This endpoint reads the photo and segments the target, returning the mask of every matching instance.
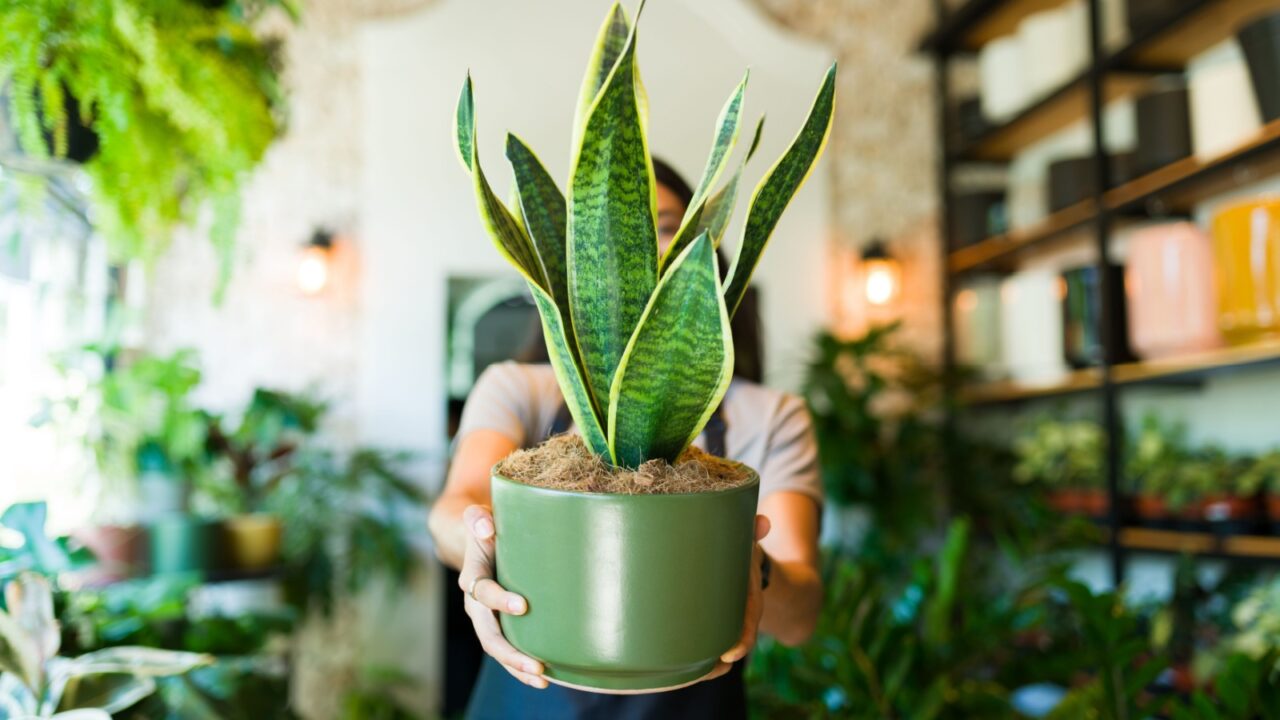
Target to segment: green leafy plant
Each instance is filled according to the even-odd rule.
[[[541,316],[549,356],[569,409],[588,447],[611,464],[633,468],[653,458],[673,462],[701,431],[727,389],[732,374],[733,354],[729,324],[779,217],[812,168],[829,134],[834,106],[835,65],[828,71],[807,119],[792,144],[755,189],[733,263],[722,283],[714,252],[724,234],[737,190],[738,172],[713,193],[738,139],[746,78],[735,89],[718,118],[710,156],[674,241],[659,258],[654,177],[647,139],[647,99],[636,65],[636,31],[621,6],[615,3],[601,29],[580,94],[574,130],[574,155],[566,194],[562,192],[530,149],[514,134],[507,137],[506,153],[515,171],[516,207],[508,208],[493,191],[480,165],[471,80],[468,75],[457,109],[457,150],[472,179],[480,213],[499,250],[525,277]],[[758,143],[759,125],[744,162]]]
[[[156,678],[181,674],[211,662],[212,658],[205,655],[140,647],[119,647],[86,654],[73,659],[56,656],[61,645],[59,624],[54,617],[53,590],[46,578],[33,574],[23,574],[5,586],[6,611],[0,611],[0,709],[9,717],[53,717],[75,710],[96,710],[100,712],[76,714],[78,718],[109,718],[110,714],[129,707],[156,691]]]
[[[79,120],[98,136],[98,150],[84,165],[91,182],[92,220],[118,257],[153,258],[164,248],[176,225],[194,222],[204,207],[213,210],[208,232],[221,257],[223,280],[228,272],[240,205],[239,188],[283,126],[283,93],[279,83],[276,45],[257,36],[253,24],[265,8],[276,5],[296,15],[292,0],[214,3],[185,0],[104,0],[98,3],[69,0],[27,0],[7,3],[0,15],[0,80],[6,81],[10,120],[24,152],[38,159],[67,153],[68,124]]]
[[[1249,497],[1262,490],[1270,476],[1266,464],[1255,466],[1248,458],[1232,456],[1219,448],[1211,446],[1196,448],[1189,443],[1184,426],[1164,424],[1155,416],[1147,416],[1137,434],[1130,442],[1131,447],[1125,469],[1129,482],[1142,493],[1161,497],[1171,509],[1177,510],[1190,505],[1210,495],[1233,495],[1237,497]]]
[[[54,579],[60,573],[81,568],[93,562],[91,554],[87,550],[71,548],[66,537],[50,538],[46,533],[47,506],[43,501],[11,504],[0,516],[0,526],[16,533],[22,538],[22,544],[14,548],[0,547],[0,584],[24,572],[33,572]]]
[[[1014,468],[1014,478],[1023,483],[1041,483],[1051,487],[1098,488],[1104,486],[1104,476],[1102,471],[1103,453],[1105,439],[1101,428],[1097,423],[1085,420],[1064,421],[1043,417],[1036,421],[1029,430],[1014,440],[1014,450],[1017,462]]]

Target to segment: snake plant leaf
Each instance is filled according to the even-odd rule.
[[[546,276],[540,259],[529,237],[511,211],[493,191],[481,167],[475,129],[475,119],[472,81],[468,72],[456,110],[457,126],[457,150],[465,168],[470,171],[478,208],[483,222],[500,253],[519,270],[531,282],[545,288],[547,284]]]
[[[625,11],[619,2],[615,2],[599,31],[580,91],[574,125],[573,147],[578,147],[585,122],[592,105],[621,54],[625,46],[630,33],[630,25]]]
[[[788,149],[763,178],[753,193],[741,240],[729,272],[726,290],[726,303],[731,315],[736,311],[757,264],[782,213],[810,173],[828,138],[834,109],[837,65],[833,63],[828,70],[804,124]]]
[[[518,214],[523,217],[526,230],[540,259],[548,281],[547,289],[564,316],[568,317],[568,298],[566,268],[566,238],[567,204],[563,194],[534,152],[519,138],[513,134],[507,134],[506,155],[514,171],[515,198],[518,204]]]
[[[549,294],[531,281],[529,286],[541,319],[549,359],[568,408],[583,439],[592,451],[612,463],[616,462],[600,421],[603,415],[597,411],[590,392],[584,380],[568,339],[572,336],[567,332],[565,317]]]
[[[697,233],[705,231],[710,235],[714,247],[718,248],[726,231],[736,204],[738,187],[743,169],[753,156],[759,144],[764,123],[764,116],[761,116],[756,126],[751,144],[745,156],[727,183],[707,200],[705,210],[700,216],[697,226]]]
[[[652,458],[673,462],[698,435],[723,397],[731,380],[734,357],[728,313],[724,302],[715,253],[709,238],[704,232],[675,260],[671,270],[660,282],[627,348],[610,393],[608,433],[619,466],[634,467]]]
[[[699,233],[699,226],[704,218],[707,196],[726,166],[739,134],[742,104],[749,73],[742,79],[722,109],[718,117],[711,150],[698,185],[690,200],[678,231],[659,261],[659,274],[664,273],[671,259],[678,256]]]
[[[590,110],[570,174],[568,242],[568,284],[572,323],[585,375],[597,406],[606,406],[616,368],[657,281],[657,242],[655,181],[638,100],[635,69],[636,34],[634,25],[623,51]]]

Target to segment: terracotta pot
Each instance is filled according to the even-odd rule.
[[[1155,224],[1135,232],[1129,239],[1128,265],[1125,278],[1130,346],[1141,357],[1152,359],[1209,350],[1220,346],[1223,342],[1217,319],[1217,299],[1213,263],[1213,242],[1205,232],[1191,222]]]
[[[1273,533],[1280,531],[1280,493],[1271,492],[1265,495],[1265,503],[1267,516],[1271,523]]]
[[[147,534],[143,526],[99,525],[76,529],[71,534],[72,538],[88,548],[100,565],[100,572],[95,573],[95,580],[109,581],[126,579],[135,576],[144,565],[147,554]]]
[[[759,479],[727,490],[695,494],[633,495],[570,492],[524,485],[495,474],[490,482],[497,537],[497,580],[506,588],[527,598],[529,611],[520,616],[501,614],[502,631],[515,648],[542,661],[551,682],[605,692],[665,690],[688,684],[710,671],[741,634],[750,568]]]
[[[1160,521],[1170,519],[1171,515],[1163,496],[1141,493],[1133,496],[1132,505],[1134,514],[1138,519],[1146,521]]]
[[[1081,490],[1081,499],[1080,503],[1082,512],[1090,517],[1099,518],[1107,516],[1110,508],[1109,497],[1106,490],[1096,489],[1089,489]]]
[[[1083,499],[1080,490],[1069,488],[1050,490],[1047,495],[1047,503],[1055,510],[1064,514],[1075,514],[1083,511]]]
[[[259,572],[273,568],[279,564],[283,530],[282,523],[277,516],[262,513],[235,516],[224,520],[221,526],[221,551],[225,569],[242,572]]]
[[[1215,494],[1204,497],[1194,504],[1191,511],[1198,519],[1210,522],[1226,522],[1257,519],[1260,509],[1255,498],[1243,498],[1238,496],[1225,494]]]
[[[1219,314],[1218,324],[1227,341],[1233,344],[1245,344],[1280,336],[1280,198],[1274,197],[1247,201],[1228,206],[1214,216],[1212,226]]]

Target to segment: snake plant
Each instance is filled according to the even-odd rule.
[[[825,145],[832,121],[836,67],[829,68],[806,120],[789,147],[755,188],[733,262],[722,280],[714,254],[729,222],[742,167],[758,145],[762,120],[739,167],[715,190],[739,137],[746,77],[733,91],[718,117],[709,157],[683,220],[670,246],[659,256],[654,173],[647,138],[648,103],[636,62],[636,28],[620,5],[614,4],[600,29],[581,89],[573,133],[574,149],[567,191],[563,193],[532,150],[514,134],[507,135],[506,155],[514,170],[515,196],[510,207],[496,195],[481,167],[476,132],[472,81],[468,74],[457,108],[456,146],[463,165],[470,174],[482,220],[499,250],[525,277],[541,317],[549,357],[569,409],[588,447],[612,465],[632,468],[650,459],[673,461],[698,436],[727,390],[734,364],[730,322],[783,210],[803,183]]]

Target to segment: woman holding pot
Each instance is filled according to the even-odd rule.
[[[515,451],[572,428],[556,379],[543,354],[540,363],[502,363],[489,367],[477,380],[463,412],[448,480],[430,515],[429,524],[440,560],[461,571],[459,583],[479,641],[488,655],[472,695],[466,717],[478,720],[515,720],[519,718],[607,718],[611,720],[747,717],[742,665],[759,632],[767,632],[786,645],[800,644],[812,634],[822,603],[817,541],[823,495],[809,414],[800,398],[759,386],[758,319],[753,307],[742,307],[732,324],[737,360],[734,379],[720,407],[695,445],[757,469],[761,477],[752,577],[740,642],[724,653],[718,666],[697,683],[671,692],[622,695],[592,693],[548,684],[539,662],[520,653],[503,637],[496,613],[523,614],[528,608],[524,598],[501,588],[494,578],[495,528],[489,507],[489,473],[493,465]],[[660,253],[672,240],[693,194],[688,184],[669,166],[655,158]]]

